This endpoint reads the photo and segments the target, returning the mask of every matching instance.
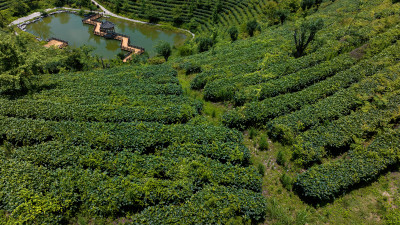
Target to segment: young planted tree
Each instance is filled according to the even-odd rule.
[[[0,13],[0,28],[2,28],[6,27],[6,20],[4,16]]]
[[[247,22],[246,26],[246,30],[247,32],[250,36],[251,37],[253,36],[255,31],[258,30],[260,30],[260,26],[256,20],[252,20],[248,22]]]
[[[238,31],[237,27],[235,26],[233,26],[228,29],[228,33],[230,36],[232,42],[236,41],[238,37],[239,32]]]
[[[294,54],[296,58],[300,57],[304,55],[304,52],[307,47],[315,38],[316,33],[320,30],[321,30],[324,24],[322,19],[316,19],[318,20],[306,21],[305,21],[297,27],[295,29],[294,34],[294,38],[296,50]]]
[[[212,46],[213,48],[214,43],[213,39],[208,37],[201,37],[197,39],[196,40],[197,44],[198,42],[198,52],[203,52],[208,51]]]
[[[160,15],[157,10],[150,7],[149,7],[147,11],[147,15],[146,16],[150,23],[157,23],[160,19]]]
[[[314,5],[315,7],[316,5],[317,9],[322,2],[322,0],[302,0],[300,6],[301,4],[301,8],[304,10],[312,8]]]
[[[185,18],[183,12],[183,7],[175,6],[172,11],[172,20],[175,26],[179,26],[181,25],[185,22]]]
[[[172,51],[171,47],[169,43],[164,41],[160,41],[157,45],[156,48],[156,52],[157,50],[158,55],[163,56],[165,59],[165,61],[168,61],[168,59],[170,56],[172,52]]]

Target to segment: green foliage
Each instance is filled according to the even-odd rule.
[[[172,51],[171,47],[169,43],[164,41],[160,41],[156,46],[155,48],[158,54],[159,55],[164,57],[165,61],[168,61],[169,56],[171,55]]]
[[[372,134],[376,133],[378,129],[386,127],[391,121],[393,116],[398,115],[398,106],[400,103],[400,96],[398,92],[394,92],[392,96],[388,97],[389,103],[384,108],[376,107],[366,107],[347,116],[341,117],[337,120],[306,132],[297,139],[295,154],[297,160],[300,164],[309,165],[314,162],[319,162],[324,157],[330,154],[336,155],[341,153],[357,140],[359,138],[367,137]],[[318,133],[318,137],[314,135]]]
[[[146,18],[148,19],[150,23],[154,23],[154,24],[158,22],[160,20],[160,16],[157,10],[153,8],[147,8],[146,13]]]
[[[201,38],[197,38],[196,41],[198,44],[198,52],[204,52],[210,50],[210,48],[212,48],[214,44],[214,40],[212,38],[208,37],[199,37]]]
[[[257,135],[257,130],[253,127],[252,126],[249,130],[249,137],[252,141]]]
[[[289,191],[293,190],[292,189],[293,184],[294,182],[293,178],[288,175],[285,173],[281,176],[280,180],[284,188],[288,190]]]
[[[337,197],[352,189],[357,185],[361,185],[372,181],[391,166],[399,162],[399,132],[395,130],[389,130],[377,138],[367,149],[355,150],[349,153],[349,157],[326,164],[316,166],[311,168],[304,173],[298,175],[294,188],[304,200],[315,204],[328,202],[333,200]]]
[[[250,37],[251,37],[255,34],[254,33],[256,30],[261,31],[261,28],[259,24],[256,20],[252,20],[246,23],[246,30]]]
[[[183,69],[184,70],[186,75],[189,75],[195,73],[200,73],[202,70],[201,66],[198,64],[197,64],[190,62],[184,62],[179,65],[179,69]]]
[[[261,151],[265,151],[269,149],[269,144],[267,139],[265,135],[263,135],[260,137],[259,144],[259,148]]]
[[[323,28],[324,24],[323,20],[321,19],[317,19],[315,20],[311,20],[302,22],[299,26],[295,28],[294,36],[296,51],[294,55],[296,58],[303,56],[304,52],[307,47],[315,38],[316,33]],[[307,1],[311,1],[309,0],[304,0]]]
[[[265,175],[265,171],[266,171],[264,164],[260,163],[261,164],[258,164],[257,168],[260,175],[263,176]]]
[[[192,46],[188,45],[185,45],[178,47],[178,50],[179,56],[189,56],[193,54],[194,52],[192,48]]]
[[[275,118],[286,114],[296,110],[305,105],[313,104],[319,100],[340,90],[341,88],[350,86],[351,84],[356,83],[366,77],[371,76],[381,68],[386,66],[396,58],[398,45],[397,43],[373,58],[344,71],[339,72],[330,78],[314,84],[298,92],[281,95],[258,102],[249,103],[244,106],[242,110],[238,109],[236,113],[230,112],[226,113],[223,117],[223,123],[232,127],[260,126]],[[292,83],[297,83],[302,80],[306,81],[308,79],[306,74],[303,76],[299,76],[299,81],[292,79],[282,79],[288,82],[281,82],[284,86]],[[332,65],[327,63],[328,67],[337,67],[339,70],[344,69],[337,65]],[[273,138],[281,132],[276,133],[275,135],[273,130],[271,137]],[[349,65],[355,60],[345,57],[343,57],[349,59]],[[330,73],[329,69],[325,70],[327,75]],[[324,75],[319,72],[319,76]],[[294,130],[292,126],[289,130]],[[380,57],[384,60],[379,61]],[[380,62],[375,64],[371,62]],[[311,79],[315,79],[315,77],[310,77]],[[276,91],[271,89],[272,93]],[[297,120],[293,122],[297,124]],[[236,118],[229,118],[234,116]],[[299,128],[302,129],[300,124]]]
[[[234,26],[232,28],[231,26],[228,30],[228,33],[230,37],[232,42],[236,41],[238,37],[239,32],[237,28]]]
[[[48,14],[47,11],[43,10],[40,11],[41,15],[41,16],[45,17],[49,15]]]
[[[287,161],[286,155],[285,155],[284,151],[280,150],[277,155],[276,162],[279,164],[277,165],[285,166]]]
[[[260,192],[262,183],[259,168],[250,165],[250,151],[242,144],[243,140],[241,133],[227,128],[207,125],[183,124],[199,114],[203,103],[183,96],[183,91],[177,78],[177,71],[167,64],[156,66],[127,66],[98,71],[52,75],[42,75],[40,91],[15,99],[1,98],[0,135],[5,143],[0,149],[0,201],[3,209],[9,212],[9,221],[13,223],[42,223],[57,224],[69,221],[78,214],[93,218],[100,217],[112,220],[117,217],[126,217],[138,223],[156,223],[181,219],[190,220],[194,223],[209,221],[213,223],[226,223],[235,217],[238,221],[261,222],[265,216],[266,202]]]

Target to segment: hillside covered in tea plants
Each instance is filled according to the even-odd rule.
[[[115,0],[99,2],[115,13],[165,25],[189,29],[197,35],[182,46],[165,47],[156,57],[138,56],[125,66],[114,60],[104,62],[88,56],[89,49],[39,50],[41,45],[28,35],[15,35],[13,28],[0,30],[0,224],[400,224],[400,171],[400,3],[395,0],[294,0],[287,1],[247,0],[235,1]],[[4,16],[12,12],[6,1],[0,1]],[[44,1],[48,5],[78,3]]]

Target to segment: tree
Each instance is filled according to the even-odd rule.
[[[67,58],[65,63],[69,68],[70,70],[77,71],[81,71],[84,67],[85,66],[83,62],[83,60],[81,56],[81,50],[79,49],[73,49],[72,51]]]
[[[304,51],[307,47],[315,38],[316,33],[320,30],[321,30],[324,24],[322,19],[316,19],[318,20],[310,21],[304,21],[301,25],[296,28],[295,27],[294,35],[294,39],[295,43],[296,51],[294,55],[297,58],[303,56],[304,52]]]
[[[260,30],[260,26],[256,20],[252,20],[248,22],[247,22],[246,26],[246,30],[250,36],[251,37],[253,36],[255,31],[258,29]]]
[[[160,20],[160,16],[157,10],[150,7],[147,11],[147,15],[146,16],[150,23],[156,23]]]
[[[115,9],[116,13],[120,13],[121,12],[122,4],[121,0],[117,0],[115,3]]]
[[[237,27],[235,26],[233,26],[228,29],[228,33],[230,36],[232,42],[236,41],[238,37],[239,32],[238,31]]]
[[[66,1],[64,0],[56,0],[55,3],[56,8],[57,7],[61,7],[65,5],[66,3]]]
[[[183,8],[178,6],[177,5],[174,9],[173,7],[172,14],[172,20],[174,24],[174,25],[179,26],[183,23],[184,23],[184,18],[185,20],[183,13]]]
[[[201,37],[197,39],[196,40],[197,44],[198,42],[198,50],[200,53],[203,52],[208,51],[214,44],[213,40],[214,39],[205,37]]]
[[[314,5],[318,8],[319,6],[322,2],[322,0],[302,0],[301,4],[301,8],[304,10],[312,8]]]
[[[276,11],[276,15],[279,19],[282,25],[284,23],[288,16],[289,16],[290,12],[288,9],[280,9]]]
[[[30,10],[27,4],[26,4],[22,2],[17,1],[13,1],[12,3],[12,7],[11,7],[13,10],[13,16],[20,16],[24,15]]]
[[[0,72],[4,72],[17,68],[20,64],[20,58],[15,46],[13,44],[6,42],[0,42]]]
[[[165,61],[168,61],[168,59],[170,56],[172,52],[172,51],[171,47],[169,43],[164,41],[160,41],[157,45],[156,48],[156,52],[157,50],[158,55],[163,56],[165,59]]]
[[[0,13],[0,28],[4,28],[6,25],[6,20],[4,16],[3,17],[2,13]]]

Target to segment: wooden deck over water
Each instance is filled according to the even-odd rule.
[[[116,34],[112,37],[116,40],[120,40],[121,42],[121,48],[122,50],[130,52],[132,54],[127,55],[123,60],[123,62],[126,62],[132,59],[132,55],[135,54],[139,55],[143,53],[145,49],[130,45],[130,38],[127,36],[119,34]],[[101,22],[97,21],[98,19],[102,17],[102,15],[100,14],[96,14],[83,20],[82,21],[83,23],[93,25],[95,26],[94,30],[94,34],[103,37],[107,35],[107,33],[103,32],[102,33],[100,29],[101,25]]]

